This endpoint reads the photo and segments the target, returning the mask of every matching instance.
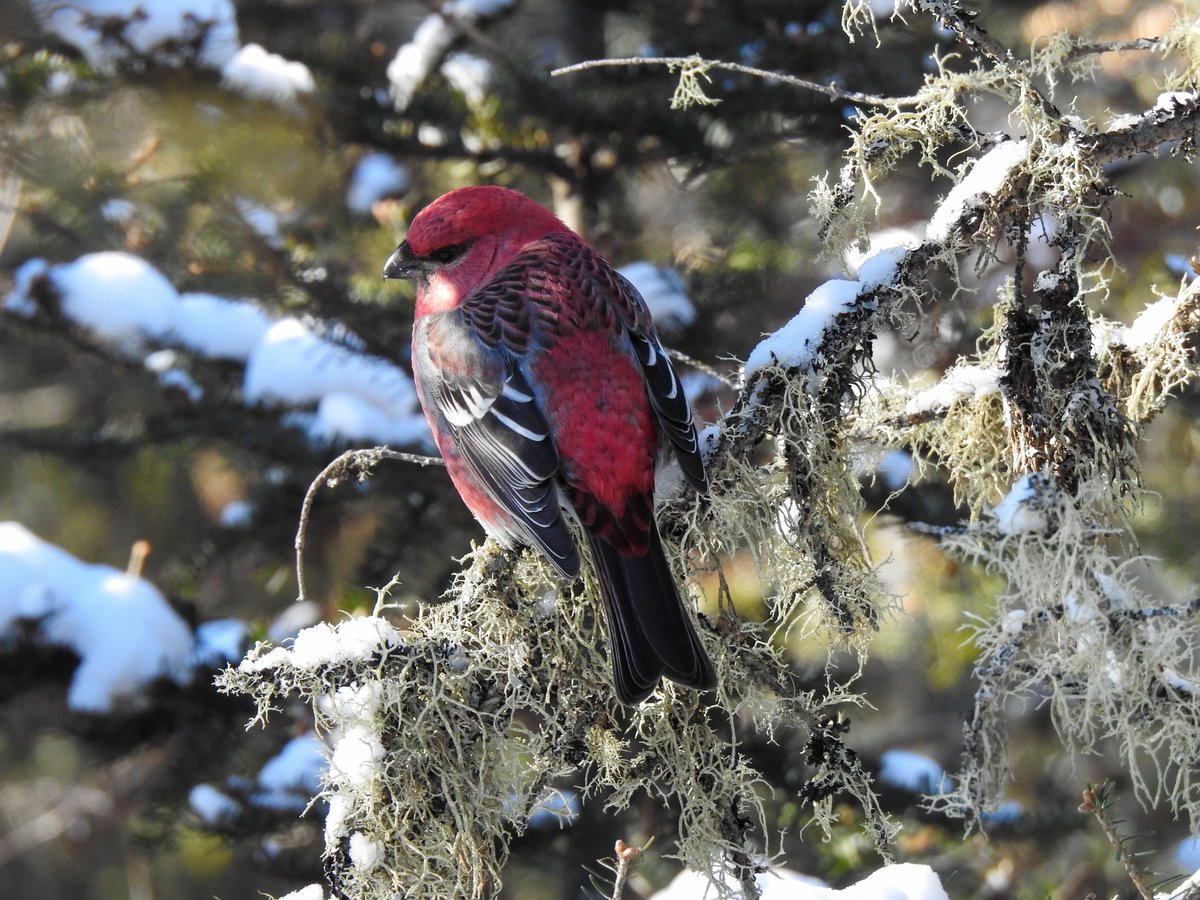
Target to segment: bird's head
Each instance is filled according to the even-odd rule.
[[[516,190],[496,186],[481,186],[459,189],[443,195],[418,213],[411,223],[407,237],[388,259],[383,270],[383,277],[415,280],[424,287],[438,277],[463,289],[482,283],[530,242],[567,228],[551,212]]]

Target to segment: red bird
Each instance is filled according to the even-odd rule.
[[[576,517],[587,536],[603,599],[617,696],[630,705],[644,700],[663,677],[703,691],[716,687],[716,676],[682,602],[655,523],[653,492],[659,450],[671,446],[689,483],[702,492],[708,485],[689,405],[637,289],[549,211],[515,190],[487,186],[458,189],[437,199],[415,216],[407,236],[387,261],[382,276],[417,281],[412,363],[420,400],[454,485],[483,528],[504,546],[536,546],[566,580],[578,577],[581,559],[567,518]]]

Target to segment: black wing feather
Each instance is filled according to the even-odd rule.
[[[683,473],[696,490],[707,493],[708,483],[690,404],[672,364],[656,333],[645,301],[632,283],[618,274],[626,307],[625,318],[631,343],[645,380],[649,399],[660,426],[674,448]]]
[[[436,389],[437,405],[446,419],[464,461],[497,502],[523,526],[525,542],[537,545],[563,577],[576,578],[580,567],[578,549],[561,511],[557,478],[560,462],[548,425],[524,374],[509,356],[494,351],[503,373],[499,385],[481,378],[455,377],[445,372]],[[482,366],[472,370],[486,372],[490,367]]]

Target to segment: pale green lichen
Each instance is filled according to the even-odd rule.
[[[1164,79],[1161,86],[1163,90],[1195,90],[1200,80],[1200,18],[1194,9],[1188,10],[1185,5],[1174,23],[1164,36],[1163,45],[1163,53],[1173,60],[1179,59],[1180,66],[1171,70]]]
[[[668,63],[668,71],[677,72],[679,79],[670,103],[671,110],[685,110],[697,106],[716,106],[722,101],[710,97],[705,93],[704,86],[712,81],[708,74],[714,64],[696,55],[683,60]]]
[[[1200,740],[1200,690],[1195,690],[1195,655],[1198,649],[1194,606],[1158,607],[1136,585],[1140,558],[1119,551],[1130,546],[1121,516],[1114,511],[1110,486],[1087,481],[1074,496],[1056,491],[1046,479],[1034,502],[1045,527],[1006,531],[985,518],[943,541],[951,551],[1004,577],[1008,590],[997,597],[995,611],[976,626],[974,640],[981,653],[977,669],[981,677],[972,729],[972,743],[958,791],[936,799],[937,807],[977,815],[997,798],[1005,778],[1003,704],[1014,698],[1047,703],[1056,728],[1072,749],[1088,753],[1107,738],[1116,740],[1137,794],[1148,803],[1166,802],[1193,822],[1200,820],[1200,785],[1191,762]]]

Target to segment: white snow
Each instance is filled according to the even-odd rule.
[[[458,33],[443,15],[436,13],[426,18],[417,28],[409,42],[401,46],[387,68],[387,75],[394,106],[398,112],[406,109],[418,89],[453,43]]]
[[[388,154],[381,152],[372,152],[365,155],[355,167],[346,196],[346,203],[349,209],[359,214],[369,214],[374,203],[386,196],[403,193],[411,184],[412,179],[409,171]]]
[[[940,242],[947,241],[955,224],[961,219],[968,209],[986,195],[994,194],[1002,185],[1012,169],[1027,159],[1029,148],[1027,140],[1013,141],[1009,140],[997,145],[977,160],[972,168],[942,201],[929,222],[926,233],[929,239]]]
[[[418,126],[417,133],[418,142],[423,146],[428,147],[441,147],[446,145],[448,138],[447,132],[441,128],[429,122],[423,122]]]
[[[1122,343],[1131,349],[1137,349],[1145,346],[1161,336],[1165,327],[1178,310],[1178,297],[1164,297],[1144,308],[1124,332]]]
[[[1023,532],[1044,530],[1048,524],[1045,514],[1033,508],[1029,503],[1037,497],[1040,477],[1033,473],[1024,476],[1014,484],[1008,495],[991,510],[1000,531],[1011,535]]]
[[[1108,123],[1106,131],[1108,133],[1130,129],[1141,123],[1144,118],[1144,114],[1131,114],[1127,113],[1112,117]]]
[[[991,825],[1015,824],[1026,813],[1023,804],[1014,800],[1003,800],[992,810],[985,810],[981,816],[982,821]]]
[[[320,404],[316,420],[310,425],[310,434],[319,441],[338,436],[355,440],[368,438],[385,442],[412,443],[428,434],[411,378],[398,367],[380,358],[367,356],[320,337],[298,319],[286,318],[275,323],[256,347],[247,364],[243,386],[244,397],[248,403]]]
[[[170,281],[151,265],[139,257],[124,252],[106,251],[87,254],[71,262],[53,267],[50,271],[51,281],[61,294],[61,309],[66,316],[93,331],[99,336],[124,348],[134,348],[146,339],[159,339],[167,334],[173,319],[173,307],[177,304],[178,294]]]
[[[938,383],[919,392],[906,403],[905,411],[908,416],[916,416],[949,408],[958,402],[970,398],[982,397],[999,391],[1003,372],[1000,368],[962,364],[947,371]]]
[[[273,809],[303,811],[309,803],[321,790],[321,775],[326,763],[323,743],[313,732],[292,739],[271,759],[261,769],[257,778],[257,789],[253,795],[253,800],[256,805]]]
[[[106,201],[101,207],[100,211],[103,218],[108,221],[120,224],[126,224],[133,220],[136,215],[137,209],[133,202],[120,198],[113,198]]]
[[[313,625],[321,620],[321,610],[319,605],[313,601],[305,600],[288,604],[269,626],[267,632],[267,639],[277,644],[294,637],[303,629]]]
[[[269,246],[276,249],[283,249],[284,241],[280,221],[280,215],[273,209],[263,204],[245,197],[237,197],[234,202],[239,213],[248,226]]]
[[[379,763],[384,757],[384,748],[377,732],[372,728],[364,726],[355,726],[346,729],[335,741],[330,760],[330,777],[341,789],[360,788],[371,783],[379,771]]]
[[[1156,100],[1154,109],[1167,112],[1173,112],[1179,107],[1187,107],[1194,106],[1197,102],[1198,96],[1195,91],[1171,91],[1160,93]]]
[[[1179,842],[1173,855],[1174,861],[1180,868],[1186,871],[1193,871],[1200,870],[1200,835],[1194,835]]]
[[[34,12],[41,15],[42,26],[79,50],[90,65],[100,71],[109,71],[127,53],[121,42],[101,39],[101,18],[125,18],[130,23],[121,34],[136,53],[155,56],[168,64],[183,62],[177,51],[167,50],[168,43],[187,40],[199,34],[198,22],[211,22],[198,58],[201,65],[218,68],[233,55],[240,43],[233,0],[76,0],[70,3],[34,4]],[[90,16],[94,24],[87,24]]]
[[[319,884],[311,884],[280,897],[276,900],[326,900],[326,894],[323,885]]]
[[[861,282],[834,279],[824,282],[809,294],[802,309],[785,325],[759,343],[751,352],[744,368],[744,374],[747,379],[760,370],[776,363],[788,369],[811,367],[813,352],[820,343],[826,330],[838,315],[847,311],[860,294],[862,287]]]
[[[409,374],[390,362],[316,335],[309,326],[291,317],[273,323],[268,314],[253,301],[227,298],[207,293],[178,293],[170,281],[144,259],[129,253],[109,251],[84,255],[72,262],[52,266],[41,260],[30,260],[15,272],[15,289],[2,301],[5,311],[29,318],[38,312],[38,304],[31,293],[36,278],[47,277],[63,314],[129,356],[139,355],[149,343],[175,345],[205,357],[246,362],[242,396],[247,404],[271,403],[298,406],[316,406],[316,412],[300,414],[291,420],[305,428],[313,441],[413,444],[428,440],[429,433]],[[203,394],[174,353],[154,352],[143,361],[165,385],[180,390],[196,402]]]
[[[1024,609],[1014,609],[1005,613],[1000,621],[1001,628],[1003,633],[1014,636],[1018,634],[1025,628],[1028,618],[1028,611]]]
[[[12,640],[23,622],[32,622],[36,634],[47,643],[68,647],[81,657],[68,690],[67,703],[72,710],[97,713],[108,713],[119,703],[138,703],[140,691],[162,676],[185,684],[190,678],[194,639],[188,627],[150,583],[104,565],[90,565],[34,535],[16,522],[0,523],[0,640]]]
[[[763,900],[949,900],[939,878],[928,865],[900,864],[883,867],[860,881],[841,890],[830,888],[820,880],[783,869],[773,868],[755,878]],[[651,900],[709,900],[717,895],[706,877],[686,870],[675,878],[667,887],[651,896]],[[742,895],[731,881],[727,887],[738,896]]]
[[[252,523],[255,510],[254,505],[245,500],[232,500],[221,509],[217,518],[219,523],[222,527],[233,529],[246,528]]]
[[[785,869],[773,867],[768,872],[755,875],[755,882],[761,893],[761,900],[811,900],[833,896],[831,889],[821,880]],[[650,900],[709,900],[719,895],[706,876],[690,870],[684,870],[666,887],[650,896]],[[735,891],[737,896],[742,896],[732,878],[726,882],[728,888]]]
[[[479,56],[463,51],[458,51],[448,55],[440,68],[441,73],[445,76],[453,88],[460,92],[470,107],[478,107],[486,97],[491,84],[493,69],[491,63]]]
[[[946,793],[952,786],[948,777],[940,765],[930,758],[921,754],[901,749],[893,749],[884,752],[881,757],[881,765],[879,776],[881,782],[913,793],[928,794]]]
[[[370,839],[360,832],[352,832],[349,839],[349,853],[350,859],[355,868],[361,871],[369,871],[377,866],[383,854],[383,847],[381,843]]]
[[[1163,256],[1163,261],[1170,273],[1189,282],[1197,278],[1199,273],[1193,267],[1191,259],[1186,254],[1168,253]]]
[[[163,386],[181,392],[193,403],[199,402],[203,397],[203,390],[186,371],[178,369],[171,369],[160,372],[159,381]]]
[[[321,777],[326,765],[323,742],[312,731],[289,740],[277,754],[263,765],[252,786],[244,779],[229,779],[237,795],[242,796],[251,788],[247,800],[254,808],[301,814],[321,791]],[[218,825],[236,817],[243,808],[243,802],[211,784],[199,784],[189,793],[189,806],[207,824]]]
[[[858,270],[858,278],[863,291],[874,290],[895,280],[902,262],[911,249],[909,245],[899,244],[885,247],[872,254],[860,263]]]
[[[305,428],[312,439],[318,442],[331,443],[342,441],[404,445],[419,443],[429,436],[427,421],[419,409],[412,409],[408,415],[398,416],[375,403],[350,393],[332,392],[321,398],[316,412]]]
[[[161,64],[182,65],[188,58],[179,50],[200,35],[208,24],[197,60],[201,66],[221,71],[223,87],[282,104],[293,104],[299,95],[313,92],[315,80],[304,64],[287,60],[255,44],[241,46],[233,0],[77,0],[71,3],[34,4],[34,12],[40,14],[43,27],[79,49],[91,66],[101,72],[112,71],[117,62],[132,54],[149,56]],[[129,23],[120,31],[123,41],[104,37],[105,20],[124,19]]]
[[[921,236],[914,230],[902,227],[888,227],[867,235],[868,243],[866,250],[862,250],[854,243],[845,251],[844,262],[847,272],[858,277],[862,262],[882,251],[894,248],[913,249],[921,243]]]
[[[884,453],[875,468],[876,475],[882,479],[886,488],[891,491],[899,490],[907,485],[913,473],[913,457],[909,451],[897,449],[892,449]]]
[[[3,310],[27,318],[34,316],[37,311],[37,302],[29,295],[34,281],[46,275],[51,268],[44,259],[34,258],[24,263],[16,269],[13,275],[14,289],[3,301]]]
[[[271,325],[271,319],[261,307],[249,300],[237,300],[206,293],[187,292],[180,295],[167,338],[200,355],[211,358],[245,361],[265,336]]]
[[[219,667],[229,663],[240,661],[243,655],[249,639],[249,626],[243,621],[235,619],[221,619],[203,623],[196,628],[195,645],[192,656],[192,665],[197,666]]]
[[[221,67],[223,86],[250,97],[267,100],[280,105],[294,104],[300,95],[312,93],[315,85],[311,71],[302,63],[288,60],[277,54],[271,53],[259,45],[251,43],[242,47]]]
[[[425,18],[414,32],[410,41],[401,46],[386,69],[394,106],[399,111],[406,109],[418,89],[447,54],[460,32],[456,22],[471,24],[496,14],[511,6],[514,0],[451,0],[442,4],[439,11]],[[471,96],[480,89],[479,78],[482,70],[473,63],[474,69],[468,74],[466,66],[455,63],[450,65],[450,71],[442,70],[449,80],[471,100]],[[456,78],[462,78],[461,83],[454,83]]]
[[[696,311],[687,295],[684,283],[676,270],[668,267],[660,267],[648,261],[638,261],[621,267],[618,272],[632,284],[645,301],[656,326],[665,331],[678,330],[692,323],[696,316]]]
[[[1200,867],[1192,875],[1183,882],[1176,885],[1170,890],[1155,894],[1155,900],[1186,900],[1195,896],[1195,892],[1200,890]]]
[[[179,294],[169,280],[148,262],[132,254],[114,250],[85,254],[72,262],[51,266],[41,259],[30,260],[18,269],[14,292],[4,301],[7,311],[30,317],[37,310],[28,294],[33,278],[45,274],[60,297],[60,308],[64,315],[127,352],[134,353],[147,341],[176,343],[208,357],[244,360],[265,335],[271,321],[265,312],[251,301],[239,301],[202,293]]]
[[[441,6],[443,13],[465,21],[472,21],[482,18],[493,16],[513,5],[514,0],[449,0]]]
[[[1175,691],[1188,696],[1193,696],[1200,692],[1196,683],[1182,675],[1172,667],[1164,666],[1161,672],[1161,677],[1164,683]],[[1200,861],[1196,867],[1200,869]]]
[[[321,666],[360,660],[398,645],[400,641],[399,632],[385,620],[371,615],[346,620],[335,625],[321,622],[300,631],[290,647],[275,647],[259,657],[254,651],[238,665],[242,671],[253,672],[280,665],[289,665],[302,669],[314,669]]]
[[[202,783],[195,786],[189,793],[189,807],[206,825],[220,825],[235,818],[241,810],[241,804],[211,785]]]

